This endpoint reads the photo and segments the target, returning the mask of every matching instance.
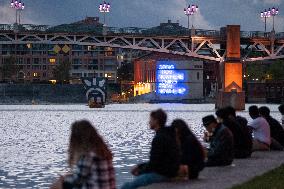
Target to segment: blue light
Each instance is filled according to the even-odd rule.
[[[175,95],[179,94],[183,94],[186,92],[186,88],[182,86],[181,81],[182,83],[185,79],[185,74],[180,71],[175,70],[175,65],[171,64],[160,64],[158,65],[157,76],[157,83],[158,81],[157,88],[157,92],[160,94],[175,94]]]

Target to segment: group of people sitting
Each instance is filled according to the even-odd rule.
[[[200,172],[207,166],[227,166],[232,164],[234,158],[249,158],[253,151],[283,150],[284,142],[284,104],[278,108],[282,115],[282,125],[275,119],[271,117],[269,108],[253,106],[249,107],[249,113],[253,121],[249,123],[245,118],[236,115],[234,108],[230,107],[223,108],[216,111],[217,120],[213,114],[201,119],[206,130],[204,134],[204,140],[210,144],[208,149],[205,149],[197,138],[189,128],[186,122],[180,119],[175,119],[169,127],[166,126],[167,118],[167,114],[161,109],[151,112],[150,117],[149,126],[155,133],[151,146],[149,161],[138,165],[133,168],[131,172],[136,178],[131,182],[125,183],[121,189],[132,189],[174,179],[194,179],[198,178]],[[71,127],[71,133],[68,154],[68,162],[71,169],[70,173],[60,177],[50,188],[57,189],[61,188],[68,189],[82,189],[112,189],[116,188],[115,181],[115,174],[112,162],[112,154],[104,141],[90,122],[84,120],[73,123]]]

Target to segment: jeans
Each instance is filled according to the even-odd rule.
[[[149,173],[145,174],[142,174],[137,177],[131,182],[126,183],[123,185],[121,189],[134,189],[145,186],[166,181],[168,178],[164,176],[160,175],[156,173]]]

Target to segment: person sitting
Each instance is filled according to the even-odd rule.
[[[284,130],[284,104],[283,104],[278,107],[278,108],[282,116],[281,123],[282,121],[282,127]]]
[[[253,121],[248,124],[248,127],[252,129],[253,133],[253,151],[269,151],[270,149],[271,139],[270,134],[270,130],[268,122],[262,117],[260,116],[258,107],[256,106],[250,106],[249,109],[249,114],[253,120]]]
[[[115,189],[115,173],[112,162],[112,154],[103,140],[96,130],[89,121],[84,120],[82,121],[78,121],[72,124],[71,129],[71,134],[68,152],[68,162],[72,172],[65,176],[61,176],[59,180],[50,188],[57,189],[61,188],[66,189],[92,188],[101,189]]]
[[[176,177],[178,173],[180,162],[179,158],[180,154],[177,143],[174,129],[170,127],[165,127],[167,119],[167,115],[163,110],[159,109],[159,110],[151,112],[149,126],[150,124],[150,129],[155,131],[155,135],[151,144],[150,157],[148,162],[141,164],[137,166],[132,170],[132,174],[137,177],[131,182],[125,183],[122,187],[122,189],[132,189],[140,187],[149,185],[155,183],[167,181],[170,178]]]
[[[250,129],[248,127],[248,123],[247,119],[241,116],[237,115],[236,116],[236,111],[233,107],[229,106],[225,108],[228,113],[229,120],[230,119],[235,120],[238,124],[240,128],[242,131],[244,138],[242,139],[246,142],[242,143],[244,144],[243,149],[245,153],[244,152],[244,157],[251,157],[252,151],[252,133]]]
[[[252,145],[252,141],[251,136],[249,131],[243,128],[241,124],[238,123],[235,117],[235,112],[234,115],[230,116],[230,112],[232,112],[235,110],[231,107],[225,107],[227,108],[223,108],[216,111],[217,118],[221,124],[222,122],[226,127],[230,129],[233,135],[234,139],[234,157],[237,158],[247,158],[251,156],[252,150],[251,151]]]
[[[206,129],[209,133],[213,133],[213,134],[210,140],[210,146],[208,150],[207,157],[206,166],[225,166],[230,165],[233,161],[233,155],[234,157],[233,150],[233,136],[231,131],[221,123],[217,123],[217,121],[213,115],[210,115],[202,118],[203,124]]]
[[[189,128],[185,121],[184,121],[180,119],[177,119],[172,122],[171,126],[175,129],[177,137],[178,145],[180,146],[181,152],[181,168],[185,167],[186,168],[185,173],[187,173],[188,178],[191,179],[197,179],[199,175],[199,172],[203,170],[205,163],[204,164],[205,158],[204,150],[201,144],[196,137]]]
[[[268,123],[270,127],[271,143],[270,147],[272,151],[273,150],[283,150],[284,140],[284,129],[283,129],[281,124],[275,119],[270,115],[270,110],[268,107],[264,106],[263,106],[259,108],[260,115],[264,118],[265,118]]]

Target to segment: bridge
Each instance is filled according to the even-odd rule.
[[[248,32],[240,31],[240,26],[230,25],[219,30],[206,30],[194,29],[188,30],[184,29],[176,32],[170,32],[152,29],[138,28],[124,28],[102,27],[97,30],[89,32],[73,32],[53,29],[47,26],[43,26],[23,25],[17,26],[0,25],[0,44],[46,44],[87,45],[139,50],[164,53],[168,53],[186,56],[194,58],[220,62],[221,79],[222,87],[219,91],[217,100],[216,107],[222,107],[230,105],[240,110],[245,109],[245,94],[243,90],[243,63],[248,62],[278,59],[284,58],[284,32],[280,33],[271,32],[267,33],[263,32]]]
[[[111,47],[116,48],[131,49],[154,52],[169,53],[187,56],[195,58],[221,62],[226,60],[226,28],[221,28],[220,32],[217,30],[186,29],[175,32],[165,32],[157,31],[152,29],[131,27],[125,28],[105,27],[99,28],[91,32],[67,32],[63,30],[53,30],[52,27],[45,25],[12,25],[2,24],[0,27],[0,44],[50,44],[87,45]],[[247,62],[267,60],[284,58],[284,32],[280,33],[270,32],[264,32],[254,31],[252,32],[240,31],[240,38],[241,60]]]

